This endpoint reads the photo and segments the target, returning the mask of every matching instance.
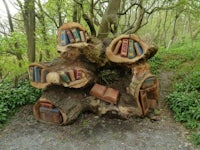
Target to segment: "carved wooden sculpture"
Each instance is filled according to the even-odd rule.
[[[33,108],[34,116],[38,121],[63,125],[71,123],[83,112],[90,111],[99,115],[114,114],[126,119],[135,114],[142,116],[147,115],[150,109],[154,109],[156,107],[158,100],[158,80],[150,71],[149,65],[145,62],[157,52],[157,48],[152,45],[150,46],[144,43],[140,38],[133,34],[129,35],[121,35],[110,42],[104,41],[94,38],[89,37],[84,27],[77,23],[72,22],[65,24],[58,29],[57,51],[59,52],[61,57],[54,60],[48,63],[31,63],[28,70],[31,85],[44,90],[42,96],[36,103]],[[116,68],[117,65],[121,65],[126,70],[131,70],[132,78],[129,78],[129,85],[122,90],[117,87],[109,87],[109,85],[100,85],[98,78],[99,70],[103,70],[106,68]],[[74,92],[75,97],[69,97],[68,92]]]

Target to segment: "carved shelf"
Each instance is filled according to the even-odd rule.
[[[81,48],[87,46],[88,46],[88,44],[87,42],[89,38],[88,34],[84,27],[80,24],[75,22],[64,23],[58,30],[57,39],[57,51],[60,53],[66,52],[67,51],[71,49],[69,48]]]
[[[129,34],[131,35],[121,35],[114,39],[112,41],[109,46],[108,46],[106,50],[106,54],[109,60],[116,63],[127,63],[129,64],[134,63],[143,58],[146,58],[146,55],[148,52],[152,47],[143,42],[139,37],[133,34]],[[128,56],[130,51],[129,52],[129,47],[127,47],[126,48],[126,43],[124,48],[123,41],[124,39],[128,40],[132,40],[133,41],[133,45],[130,45],[133,49],[133,51],[131,51],[135,53],[135,56],[132,56],[131,58],[127,58],[130,56]],[[141,51],[140,55],[135,46],[136,44],[137,43],[138,48],[141,48],[142,52]],[[125,53],[128,53],[124,55],[121,51],[123,51],[125,48],[127,52]],[[129,42],[130,43],[129,41],[128,46],[129,46]],[[118,50],[118,52],[115,51]],[[120,42],[121,40],[122,42]],[[119,44],[121,43],[121,45]]]

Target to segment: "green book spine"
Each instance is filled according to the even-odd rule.
[[[131,39],[129,39],[129,43],[128,52],[128,58],[131,59],[135,57],[136,55],[136,53],[134,47],[134,41]]]
[[[76,42],[80,42],[81,40],[79,32],[79,29],[75,28],[71,30],[73,35]]]
[[[60,73],[60,76],[63,81],[67,83],[71,82],[70,81],[69,77],[65,72],[61,72],[63,73]]]

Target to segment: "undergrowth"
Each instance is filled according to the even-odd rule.
[[[200,51],[199,44],[194,43],[193,47],[189,46],[189,44],[187,44],[177,47],[173,47],[169,50],[163,50],[161,57],[163,60],[163,69],[173,71],[175,76],[174,78],[173,85],[173,92],[168,95],[166,99],[167,103],[169,106],[169,108],[173,110],[174,114],[175,120],[184,123],[185,127],[192,131],[192,135],[191,135],[193,143],[200,146],[200,70],[199,66],[200,62]]]
[[[26,81],[20,81],[17,87],[13,87],[13,85],[11,81],[4,81],[1,83],[0,84],[0,126],[4,123],[5,123],[8,118],[14,114],[19,107],[27,104],[31,104],[37,100],[41,95],[41,90],[39,90],[30,86],[30,84],[28,80],[24,80]]]

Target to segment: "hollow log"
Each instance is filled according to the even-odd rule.
[[[35,104],[33,108],[34,115],[37,120],[42,122],[54,124],[64,125],[73,123],[78,117],[81,113],[86,112],[92,112],[100,116],[106,115],[118,117],[125,119],[127,119],[132,116],[137,114],[137,109],[135,104],[132,98],[129,97],[129,98],[124,95],[123,97],[121,96],[117,105],[114,105],[101,100],[93,96],[89,96],[83,88],[81,92],[76,89],[69,89],[59,86],[51,86],[44,91],[42,96]],[[48,106],[49,104],[51,107],[45,110],[42,110]],[[58,111],[53,111],[56,110]]]

